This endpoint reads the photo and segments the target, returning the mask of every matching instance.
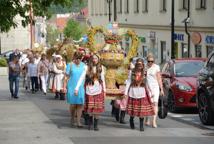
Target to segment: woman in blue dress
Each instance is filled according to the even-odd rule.
[[[75,123],[74,122],[75,114],[77,114],[77,127],[81,129],[82,125],[80,122],[81,117],[84,105],[85,99],[85,94],[84,85],[87,68],[87,66],[82,62],[81,61],[83,56],[82,53],[77,51],[77,52],[74,53],[73,61],[71,63],[67,64],[66,71],[66,78],[64,82],[64,90],[68,89],[67,90],[67,103],[70,104],[70,108],[71,120],[71,124]]]

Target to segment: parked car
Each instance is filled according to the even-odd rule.
[[[15,51],[12,50],[11,50],[1,53],[1,57],[3,57],[7,59],[5,60],[9,60],[10,54],[11,54]]]
[[[199,72],[197,90],[197,105],[200,119],[203,124],[207,125],[214,124],[214,50],[209,56],[207,61],[203,69]]]
[[[196,89],[197,85],[196,80],[197,82],[197,76],[200,70],[202,69],[206,59],[202,58],[181,58],[183,59],[179,59],[171,60],[164,65],[162,71],[163,85],[164,91],[167,97],[169,111],[174,112],[179,108],[196,108]]]

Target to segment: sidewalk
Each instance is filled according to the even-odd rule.
[[[17,100],[12,100],[9,93],[7,77],[5,76],[0,76],[0,143],[3,144],[72,144],[72,141],[67,137],[61,133],[55,125],[49,120],[47,116],[43,114],[39,108],[31,102],[26,99],[28,98],[23,95],[20,96],[21,98]]]

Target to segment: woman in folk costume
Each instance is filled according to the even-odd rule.
[[[145,116],[149,116],[154,115],[154,110],[151,101],[150,96],[150,92],[146,83],[144,68],[144,64],[142,59],[138,59],[136,62],[135,67],[132,71],[131,74],[131,79],[129,79],[126,85],[125,94],[125,96],[128,96],[127,112],[130,116],[130,125],[131,129],[135,129],[134,120],[134,116],[139,117],[140,121],[140,131],[144,131],[144,127],[143,125]]]
[[[55,58],[56,60],[54,64],[53,62],[53,72],[55,73],[54,80],[53,85],[54,83],[53,87],[55,88],[55,99],[58,99],[60,96],[60,100],[65,100],[65,94],[63,90],[64,77],[65,69],[66,69],[66,65],[64,61],[62,60],[62,56],[60,55],[56,55]]]
[[[69,110],[70,108],[71,120],[71,124],[73,125],[75,121],[75,116],[77,113],[77,126],[78,128],[82,128],[82,125],[80,121],[84,105],[85,101],[85,91],[84,86],[85,78],[87,70],[87,65],[86,65],[82,62],[81,61],[83,57],[82,53],[78,51],[74,53],[73,61],[71,63],[67,64],[66,73],[66,77],[64,83],[64,91],[67,87],[67,103],[70,105]]]
[[[90,131],[92,123],[94,124],[94,130],[97,131],[99,130],[98,126],[98,122],[99,116],[103,111],[104,113],[104,100],[106,89],[104,74],[104,67],[100,64],[99,57],[99,56],[95,54],[90,57],[90,58],[88,66],[88,70],[86,76],[85,88],[86,92],[86,97],[85,112],[89,114],[88,123],[88,128]],[[93,119],[94,117],[94,121],[93,123]]]
[[[120,122],[121,124],[125,124],[125,120],[123,119],[125,119],[125,115],[127,107],[127,97],[123,97],[120,99],[115,100],[114,104],[115,108],[115,115],[116,121]],[[132,58],[129,60],[130,64],[128,69],[129,71],[128,79],[127,81],[130,79],[132,70],[134,68],[134,64],[132,62]]]

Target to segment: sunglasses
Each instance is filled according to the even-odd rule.
[[[153,63],[155,61],[148,61],[148,63]]]

